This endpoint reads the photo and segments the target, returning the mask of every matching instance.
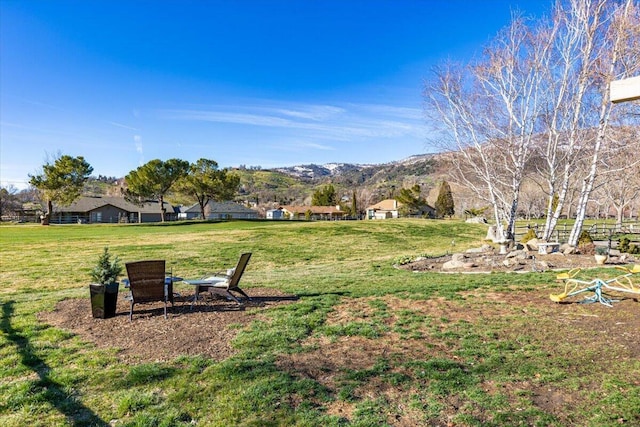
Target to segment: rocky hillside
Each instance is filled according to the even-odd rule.
[[[314,191],[322,186],[330,183],[334,186],[340,197],[350,198],[355,190],[358,194],[358,198],[364,203],[374,203],[397,193],[403,188],[419,184],[428,192],[433,189],[442,173],[439,169],[438,155],[430,154],[423,154],[384,164],[361,164],[333,163],[321,165],[312,164],[270,169],[262,169],[258,167],[247,168],[243,167],[233,170],[241,177],[241,185],[237,200],[267,207],[279,204],[309,204]],[[87,195],[120,195],[123,179],[98,177],[90,179],[83,192]],[[171,203],[189,205],[195,202],[179,194],[170,194],[167,198]]]
[[[384,164],[359,164],[333,163],[321,165],[312,164],[278,168],[269,170],[257,169],[239,169],[235,171],[241,175],[241,190],[240,197],[246,200],[261,203],[269,202],[280,203],[304,203],[318,187],[331,183],[340,195],[349,197],[353,191],[368,191],[381,199],[405,187],[420,183],[428,190],[436,184],[437,158],[432,154],[423,154]]]

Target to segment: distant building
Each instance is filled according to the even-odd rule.
[[[235,202],[219,202],[209,201],[205,207],[205,219],[211,220],[220,219],[258,219],[258,212]],[[200,204],[195,204],[185,209],[182,209],[179,214],[179,219],[200,219],[201,215]]]
[[[400,209],[402,208],[403,204],[393,199],[386,199],[382,201],[366,208],[366,219],[383,219],[400,218]],[[435,218],[435,209],[429,205],[426,204],[411,212],[404,212],[403,216],[409,217],[430,218]]]
[[[279,220],[284,218],[284,214],[282,208],[278,208],[280,209],[271,209],[266,211],[266,219],[268,219]]]
[[[394,199],[386,199],[366,208],[366,219],[384,219],[397,218],[399,217],[399,213],[398,209],[403,205]]]
[[[304,219],[321,220],[334,220],[343,219],[349,214],[345,211],[342,211],[339,206],[294,206],[289,205],[278,207],[282,212],[283,218],[287,219],[306,220]]]
[[[138,223],[161,222],[162,216],[158,201],[147,201],[139,205],[128,202],[123,197],[101,196],[83,196],[68,206],[60,206],[54,203],[50,223],[56,224],[87,223]],[[166,221],[176,220],[177,216],[171,204],[164,202],[165,216]]]

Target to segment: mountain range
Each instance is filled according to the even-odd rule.
[[[442,171],[438,169],[438,154],[419,154],[400,160],[382,164],[329,163],[321,165],[311,164],[269,169],[251,168],[240,168],[236,170],[241,179],[240,198],[253,202],[262,203],[268,201],[276,203],[289,204],[295,203],[306,204],[315,190],[323,185],[332,184],[340,197],[350,197],[354,191],[367,191],[373,199],[388,197],[403,188],[418,184],[425,186],[427,190],[434,186]]]

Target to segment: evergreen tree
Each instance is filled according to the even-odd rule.
[[[85,183],[94,169],[85,160],[82,156],[74,157],[67,155],[60,155],[52,164],[48,163],[43,166],[43,173],[39,175],[29,175],[30,179],[29,183],[39,190],[47,200],[47,212],[43,224],[48,224],[52,214],[53,206],[53,201],[61,205],[68,206],[81,196],[82,190]]]
[[[337,206],[337,195],[334,187],[330,183],[321,189],[317,190],[313,193],[312,200],[312,206]]]
[[[445,181],[443,181],[440,187],[439,193],[435,204],[436,214],[439,217],[453,216],[455,212],[454,206],[454,202],[452,193],[450,185]]]
[[[232,200],[238,189],[240,182],[240,178],[238,175],[231,173],[226,169],[219,170],[217,161],[201,158],[195,164],[191,164],[187,174],[177,182],[177,186],[178,190],[192,197],[195,197],[199,205],[202,219],[205,219],[205,208],[209,201],[223,201]]]
[[[356,191],[354,190],[352,194],[351,205],[351,214],[353,217],[357,217],[358,215],[357,202],[356,195]]]
[[[404,215],[408,215],[413,214],[420,211],[421,208],[427,204],[426,199],[421,196],[421,188],[419,184],[415,184],[414,186],[408,189],[406,188],[402,188],[399,194],[395,199],[404,206],[400,209]]]
[[[165,221],[166,208],[164,206],[164,196],[178,180],[182,179],[188,174],[190,165],[189,162],[178,159],[170,159],[166,161],[155,159],[139,167],[135,170],[130,172],[125,178],[128,187],[125,192],[125,198],[131,202],[138,203],[149,199],[158,201],[161,211],[162,222]]]

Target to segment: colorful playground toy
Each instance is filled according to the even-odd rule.
[[[588,281],[575,279],[575,276],[582,270],[578,269],[573,269],[568,272],[559,274],[556,278],[565,282],[565,288],[563,293],[550,295],[551,300],[558,303],[562,302],[566,299],[585,292],[593,292],[593,295],[582,300],[580,303],[589,303],[598,302],[612,308],[612,303],[618,301],[610,298],[603,293],[604,290],[608,290],[635,294],[640,296],[640,284],[633,284],[632,276],[640,273],[640,264],[636,264],[631,268],[620,266],[616,266],[616,268],[623,271],[624,273],[610,279],[595,278]]]

